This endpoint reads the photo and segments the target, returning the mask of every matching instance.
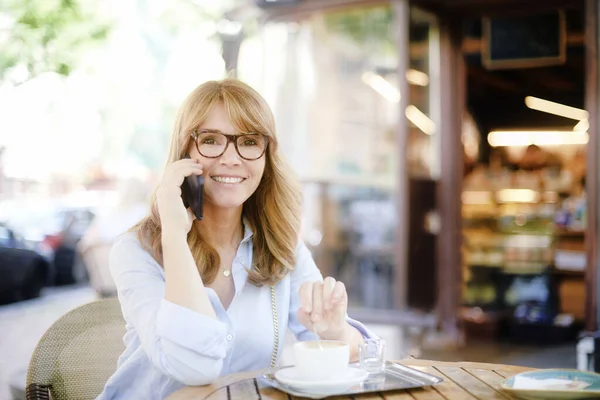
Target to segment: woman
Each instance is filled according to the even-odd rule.
[[[167,165],[152,202],[151,213],[113,246],[110,265],[127,325],[125,338],[126,350],[119,359],[118,368],[105,387],[100,399],[161,399],[185,385],[204,385],[212,383],[221,375],[273,366],[280,352],[287,326],[300,341],[316,339],[315,330],[322,339],[343,340],[351,345],[351,357],[356,360],[358,346],[369,334],[363,325],[346,317],[347,297],[344,285],[330,278],[323,280],[306,246],[298,239],[300,226],[300,190],[286,169],[279,154],[273,115],[263,98],[250,87],[234,79],[206,83],[194,90],[184,102],[178,114],[171,141]],[[180,187],[186,176],[204,175],[204,217],[199,222],[183,204]]]

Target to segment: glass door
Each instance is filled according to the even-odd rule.
[[[389,309],[394,305],[394,249],[397,215],[396,207],[398,150],[396,146],[396,137],[399,118],[398,59],[393,8],[389,5],[359,6],[338,11],[317,11],[302,20],[270,22],[261,27],[260,37],[245,41],[240,52],[239,76],[260,89],[274,109],[282,148],[303,182],[305,207],[302,237],[311,250],[321,272],[347,284],[351,307]],[[257,59],[263,58],[261,71],[254,68]]]

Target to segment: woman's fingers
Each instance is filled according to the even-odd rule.
[[[314,324],[318,326],[323,320],[325,311],[323,307],[323,282],[316,282],[313,284],[312,297],[312,303],[311,320]]]
[[[300,301],[301,303],[301,308],[305,313],[310,315],[312,311],[313,286],[314,282],[304,282],[301,286],[299,290]]]
[[[333,290],[331,302],[332,302],[332,306],[337,306],[335,305],[343,304],[347,302],[347,293],[344,282],[337,281]]]
[[[332,307],[332,297],[334,289],[336,285],[336,281],[335,279],[331,277],[327,277],[323,282],[323,300],[324,306],[326,310],[330,310]]]
[[[314,329],[319,333],[325,334],[328,332],[334,333],[342,330],[346,320],[347,296],[345,285],[331,277],[327,277],[324,281],[306,282],[302,284],[299,290],[299,295],[301,304],[297,314],[300,322],[309,329]]]

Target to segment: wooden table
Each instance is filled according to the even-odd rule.
[[[500,386],[505,378],[530,369],[523,367],[494,364],[463,362],[446,362],[425,360],[409,359],[397,362],[441,377],[445,380],[437,385],[427,388],[357,395],[350,397],[332,397],[331,399],[340,400],[345,399],[368,400],[433,400],[456,399],[480,399],[484,400],[501,399],[510,399],[511,397],[501,391]],[[167,400],[198,400],[202,399],[215,400],[249,400],[253,399],[264,400],[268,399],[277,400],[294,400],[299,399],[272,388],[259,388],[255,379],[265,371],[250,371],[221,377],[218,381],[211,385],[199,387],[187,387],[180,390],[171,395]]]

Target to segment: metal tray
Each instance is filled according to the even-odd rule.
[[[348,390],[344,392],[328,393],[301,392],[293,389],[277,381],[274,376],[275,369],[264,374],[258,378],[259,384],[273,387],[294,396],[304,397],[314,399],[320,399],[325,397],[343,395],[351,395],[364,393],[389,391],[424,387],[439,384],[444,380],[439,377],[396,363],[388,361],[386,365],[385,373],[378,376],[370,376],[364,381],[352,387]],[[350,365],[357,366],[355,363]]]

